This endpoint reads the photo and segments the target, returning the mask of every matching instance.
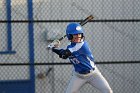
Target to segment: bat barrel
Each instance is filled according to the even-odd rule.
[[[64,36],[59,39],[59,41],[63,40],[66,36],[65,34]]]
[[[90,16],[89,16],[79,24],[82,26],[86,24],[86,23],[94,18],[91,14]]]

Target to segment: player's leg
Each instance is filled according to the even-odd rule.
[[[80,78],[75,75],[73,75],[69,83],[67,88],[66,93],[78,93],[79,90],[82,86],[83,85],[85,84],[86,80]]]
[[[94,74],[90,77],[89,83],[93,86],[101,91],[101,93],[113,93],[113,92],[108,83],[107,80],[106,80],[96,66],[96,70],[92,73]]]

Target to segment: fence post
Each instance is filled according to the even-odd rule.
[[[7,39],[8,37],[7,41],[8,45],[7,43],[7,50],[10,51],[12,50],[12,42],[11,29],[11,22],[8,22],[7,25]],[[6,0],[6,5],[7,9],[6,7],[7,11],[6,9],[7,13],[7,20],[10,21],[11,21],[11,0]]]
[[[29,62],[32,64],[34,64],[34,35],[33,22],[32,23],[33,19],[33,4],[32,0],[27,0],[28,6],[28,20],[30,20],[29,24],[28,22],[28,26],[29,40]],[[32,84],[31,82],[31,86],[32,90],[31,88],[31,93],[35,93],[35,72],[34,65],[30,65],[30,77]]]

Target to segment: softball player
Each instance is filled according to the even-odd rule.
[[[82,85],[86,84],[84,83],[88,83],[90,84],[94,87],[98,89],[102,93],[113,93],[111,88],[110,87],[108,83],[96,66],[94,60],[94,58],[88,46],[88,44],[84,39],[84,32],[80,24],[76,23],[71,23],[67,26],[66,30],[66,34],[69,41],[70,39],[71,44],[67,46],[67,49],[60,49],[56,48],[59,44],[55,43],[53,47],[51,47],[53,52],[54,52],[59,55],[60,58],[65,59],[69,58],[70,62],[73,64],[74,68],[73,74],[69,84],[65,93],[78,93],[78,92]]]

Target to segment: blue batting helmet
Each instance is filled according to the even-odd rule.
[[[83,34],[83,32],[84,34],[83,29],[79,23],[71,23],[67,26],[66,30],[66,34],[68,39],[71,40],[72,39],[72,35],[77,34]]]

